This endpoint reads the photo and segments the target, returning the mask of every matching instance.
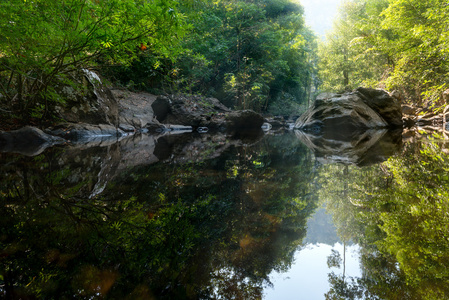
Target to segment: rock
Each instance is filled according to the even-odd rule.
[[[113,89],[112,92],[115,98],[117,99],[119,107],[119,124],[127,124],[133,127],[138,130],[144,128],[149,124],[155,121],[154,117],[154,113],[151,105],[156,100],[157,96],[147,93],[142,92],[136,93],[125,90]]]
[[[402,113],[401,104],[399,100],[389,95],[386,91],[378,89],[366,88],[360,87],[355,90],[356,93],[360,94],[363,101],[383,118],[387,122],[390,127],[402,127]]]
[[[146,125],[144,129],[149,133],[152,134],[159,134],[164,131],[166,130],[166,126],[158,123],[150,123]]]
[[[325,92],[318,95],[315,100],[315,105],[321,105],[322,102],[325,102],[330,99],[337,97],[341,97],[341,95],[334,93]]]
[[[402,102],[402,97],[401,93],[397,90],[393,90],[393,91],[389,93],[390,96],[396,99],[401,102]]]
[[[263,123],[261,127],[263,131],[268,131],[272,129],[272,125],[270,123],[266,122],[264,123]]]
[[[103,85],[97,74],[84,68],[83,70],[73,75],[74,85],[61,85],[57,87],[58,93],[62,96],[65,101],[64,105],[55,107],[56,113],[67,122],[97,124],[107,124],[116,126],[118,123],[118,105],[116,99],[108,88]],[[72,87],[77,85],[77,88]]]
[[[131,125],[122,123],[120,124],[119,125],[119,129],[120,129],[125,132],[132,132],[132,133],[136,131],[136,128]]]
[[[408,115],[415,115],[417,111],[417,109],[411,106],[407,105],[402,105],[401,109],[403,114]]]
[[[177,133],[186,132],[192,132],[193,130],[192,126],[176,125],[168,125],[164,128],[166,128],[166,131],[173,132],[179,132]]]
[[[225,118],[226,124],[227,129],[232,130],[251,130],[260,131],[261,127],[264,122],[264,118],[259,114],[251,110],[239,110],[241,111],[236,111],[228,113]]]
[[[286,127],[286,123],[283,117],[281,120],[280,118],[267,118],[265,121],[265,123],[269,123],[272,128],[277,129],[281,128]]]
[[[327,128],[337,128],[343,131],[362,130],[370,128],[402,127],[402,116],[401,107],[399,101],[393,98],[386,92],[382,90],[363,88],[359,88],[354,91],[341,94],[324,93],[318,96],[313,106],[302,115],[296,122],[294,127],[299,129],[308,130],[319,132]]]
[[[384,128],[388,126],[387,122],[364,102],[358,94],[347,93],[342,95],[334,95],[330,98],[324,97],[317,97],[318,101],[297,120],[295,124],[295,128],[310,131],[319,132],[328,129],[338,129],[342,132],[367,129],[368,128]]]
[[[151,104],[155,116],[158,121],[164,124],[177,124],[195,127],[207,127],[211,129],[216,129],[222,126],[224,118],[224,114],[230,111],[228,108],[223,105],[215,98],[205,98],[197,96],[170,95],[172,96],[160,96]]]
[[[167,117],[170,112],[171,114],[171,103],[170,99],[166,96],[159,96],[153,103],[151,106],[153,110],[154,114],[156,118],[159,122],[164,122],[164,121]]]
[[[198,127],[197,130],[198,133],[206,133],[210,130],[206,127]]]
[[[414,116],[407,116],[409,117],[404,117],[403,119],[403,123],[405,128],[410,128],[416,125],[416,120],[418,119]]]
[[[0,131],[0,152],[10,152],[23,154],[29,156],[33,156],[38,155],[43,152],[46,148],[66,142],[64,139],[50,135],[45,133],[41,130],[37,128],[33,127],[25,127],[18,130],[8,132],[4,132]]]

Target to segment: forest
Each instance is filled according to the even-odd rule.
[[[62,85],[74,84],[73,73],[81,69],[94,70],[109,81],[111,86],[159,94],[168,93],[172,94],[181,93],[216,97],[227,106],[238,109],[251,109],[270,115],[297,115],[304,111],[318,93],[324,91],[342,91],[361,86],[398,90],[406,102],[418,105],[426,105],[438,111],[442,106],[441,95],[448,87],[448,4],[441,0],[420,1],[414,0],[343,0],[333,28],[321,42],[304,21],[304,10],[299,1],[287,0],[104,0],[47,0],[5,0],[0,3],[0,112],[2,119],[16,119],[23,124],[55,120],[54,105],[65,103],[60,90]]]
[[[349,90],[359,86],[368,86],[385,89],[389,91],[397,90],[401,93],[403,102],[418,105],[425,105],[436,110],[442,109],[443,104],[441,100],[442,92],[448,89],[448,76],[449,66],[448,62],[449,44],[448,40],[449,8],[447,1],[437,0],[424,1],[412,0],[353,0],[342,2],[338,16],[334,22],[333,30],[327,34],[325,42],[320,44],[319,53],[319,76],[322,90]]]
[[[0,109],[2,114],[26,121],[50,118],[55,103],[65,103],[57,87],[62,83],[71,84],[73,71],[84,69],[94,70],[109,80],[111,85],[135,90],[156,93],[185,93],[216,97],[229,107],[242,108],[251,108],[258,111],[271,111],[275,114],[298,110],[310,96],[312,80],[316,64],[316,37],[304,23],[303,8],[297,3],[287,0],[228,1],[192,0],[187,1],[171,0],[115,0],[97,1],[93,0],[43,1],[7,0],[0,3]]]

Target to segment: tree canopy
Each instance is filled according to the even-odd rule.
[[[423,1],[413,0],[347,0],[342,3],[339,14],[332,31],[328,33],[326,40],[320,45],[320,77],[323,82],[322,89],[327,90],[341,90],[347,88],[354,88],[361,85],[399,90],[407,101],[420,104],[424,101],[428,101],[436,106],[441,105],[440,98],[442,92],[448,88],[448,76],[449,66],[447,61],[448,49],[447,34],[449,9],[446,2],[442,0]]]
[[[185,92],[217,97],[229,106],[288,114],[290,110],[297,110],[309,99],[312,76],[315,72],[315,36],[305,25],[302,6],[290,0],[281,0],[197,1],[161,0],[149,1],[113,0],[101,1],[91,0],[45,1],[5,0],[0,5],[0,106],[2,114],[6,112],[26,120],[33,118],[48,118],[51,114],[52,103],[65,103],[57,87],[60,83],[73,84],[71,72],[75,70],[94,68],[110,79],[112,83],[130,88],[155,92]]]
[[[69,73],[81,68],[91,68],[99,65],[116,63],[127,64],[135,58],[137,46],[145,47],[160,55],[169,56],[176,54],[178,41],[185,33],[188,27],[182,14],[178,9],[178,1],[172,0],[140,1],[118,0],[97,1],[93,0],[70,0],[62,2],[54,0],[46,1],[8,0],[0,2],[0,87],[2,110],[23,115],[24,119],[31,115],[42,116],[47,111],[49,102],[64,102],[64,98],[58,97],[57,83],[70,81]]]

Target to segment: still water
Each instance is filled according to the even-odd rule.
[[[234,138],[224,135],[135,136],[116,143],[81,144],[48,149],[36,156],[0,153],[0,296],[7,299],[368,299],[444,299],[449,297],[449,153],[446,142],[439,136],[420,138],[382,131],[345,136],[340,139],[310,136],[304,133],[262,134]]]

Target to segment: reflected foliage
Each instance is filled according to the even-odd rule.
[[[85,150],[54,149],[34,158],[26,158],[1,154],[2,171],[5,175],[0,184],[1,201],[0,240],[0,292],[3,297],[15,299],[27,297],[64,299],[68,298],[155,299],[261,299],[263,288],[270,284],[268,276],[273,270],[282,271],[289,268],[293,260],[293,254],[305,236],[307,217],[317,208],[312,183],[314,174],[310,154],[292,134],[284,137],[267,136],[256,145],[231,148],[218,158],[200,162],[188,162],[181,164],[162,163],[132,168],[104,183],[96,175],[108,169],[111,175],[118,165],[114,161],[114,149],[105,147]]]
[[[344,283],[345,289],[341,288],[341,279],[330,275],[331,290],[328,294],[329,299],[345,299],[344,291],[355,289],[370,299],[443,299],[448,297],[449,266],[448,220],[448,192],[449,188],[447,143],[436,138],[418,143],[405,145],[403,153],[393,157],[381,165],[362,169],[354,167],[327,166],[322,170],[324,190],[322,197],[327,197],[328,209],[332,211],[338,232],[344,240],[352,239],[362,245],[361,258],[363,277]]]

